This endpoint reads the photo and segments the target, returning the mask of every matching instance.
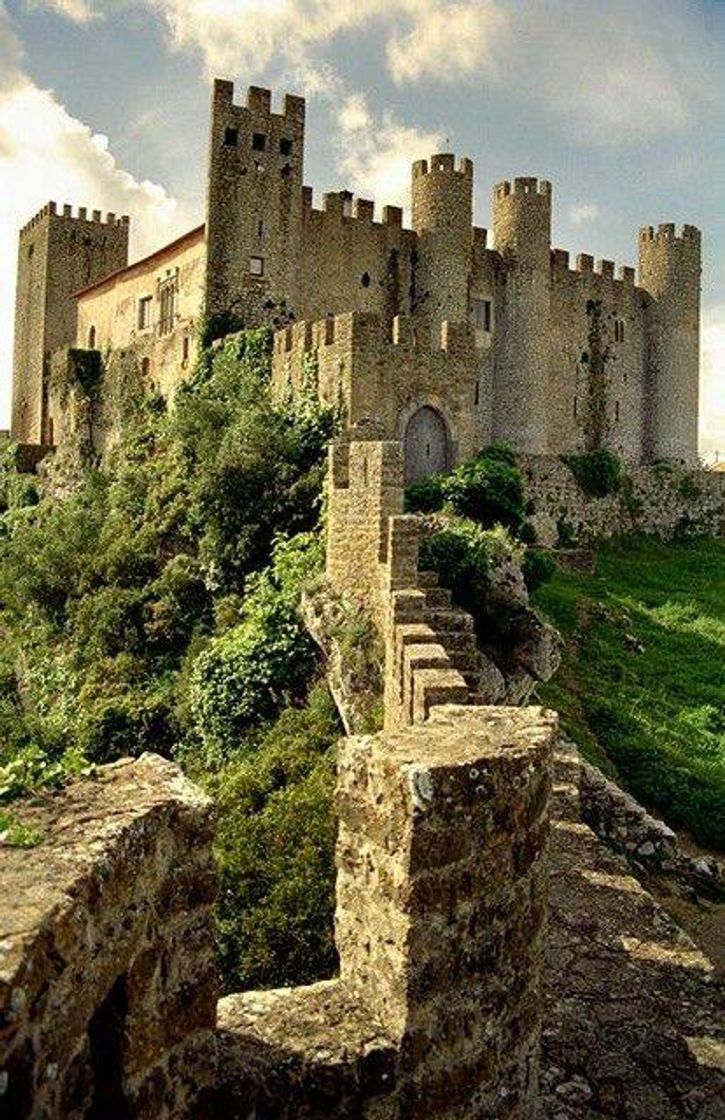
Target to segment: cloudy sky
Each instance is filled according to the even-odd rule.
[[[725,8],[724,0],[5,0],[0,2],[0,427],[8,418],[16,231],[49,198],[132,215],[133,252],[136,256],[201,220],[210,77],[232,77],[243,89],[249,82],[305,94],[309,98],[306,180],[321,191],[346,186],[382,202],[406,202],[409,163],[444,146],[476,162],[476,223],[490,223],[490,185],[515,174],[537,174],[554,182],[555,244],[635,264],[637,228],[644,223],[691,221],[705,233],[702,448],[725,454]]]

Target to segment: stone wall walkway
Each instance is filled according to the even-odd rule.
[[[561,743],[557,751],[551,865],[549,938],[545,979],[541,1120],[725,1120],[725,998],[710,961],[580,819],[578,788],[578,755]]]

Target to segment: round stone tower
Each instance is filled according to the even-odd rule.
[[[468,320],[469,304],[469,282],[472,254],[472,217],[473,163],[468,159],[462,159],[457,167],[453,154],[438,154],[414,163],[412,171],[412,225],[418,236],[418,257],[413,286],[413,311],[423,316],[431,331],[433,339],[440,344],[440,325],[444,320],[463,322]]]
[[[519,451],[530,454],[545,454],[548,450],[546,417],[550,405],[548,381],[550,350],[550,257],[551,235],[551,183],[522,177],[497,184],[494,190],[493,207],[495,248],[501,255],[504,267],[495,327],[496,395],[494,402],[494,439],[509,443]]]
[[[701,241],[700,231],[695,226],[685,225],[680,236],[676,235],[674,223],[642,228],[639,239],[639,282],[652,298],[646,314],[648,387],[649,393],[647,456],[651,459],[696,461],[698,449]]]

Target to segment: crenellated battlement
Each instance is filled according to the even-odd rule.
[[[414,181],[424,176],[452,173],[468,179],[472,180],[474,167],[472,160],[467,157],[462,157],[456,164],[456,156],[451,153],[440,153],[429,156],[429,159],[421,159],[414,162],[412,166],[412,177]]]
[[[21,237],[36,229],[45,222],[58,221],[64,221],[81,222],[90,225],[108,227],[129,227],[131,218],[127,215],[118,216],[113,211],[104,214],[99,210],[88,211],[87,207],[78,207],[77,210],[69,204],[64,204],[61,211],[55,201],[49,201],[23,226],[20,232]]]
[[[511,196],[523,198],[529,196],[545,196],[550,197],[552,193],[552,185],[550,181],[531,177],[516,177],[512,181],[506,180],[494,185],[494,199],[498,200]]]
[[[442,322],[437,340],[431,341],[430,335],[412,317],[399,315],[389,320],[377,315],[355,312],[351,312],[315,322],[300,322],[276,332],[273,341],[274,362],[290,358],[294,361],[317,350],[323,360],[326,356],[325,352],[331,347],[349,346],[350,351],[374,348],[383,356],[386,352],[394,358],[396,351],[415,351],[422,359],[429,355],[475,353],[475,338],[468,323]]]
[[[570,264],[570,252],[559,248],[552,248],[550,256],[552,272],[555,276],[575,278],[581,276],[586,276],[594,282],[598,280],[610,280],[614,286],[633,287],[635,279],[635,269],[630,266],[621,265],[617,268],[614,261],[606,259],[595,261],[592,255],[581,253],[576,255],[574,267]]]
[[[657,226],[645,226],[640,229],[639,237],[640,245],[646,245],[650,243],[688,243],[699,249],[701,242],[701,232],[698,227],[684,223],[678,235],[675,223],[662,223]]]
[[[303,220],[318,221],[330,218],[334,220],[359,223],[362,225],[403,229],[403,211],[401,207],[390,205],[383,205],[380,220],[375,219],[375,202],[369,199],[355,198],[351,192],[344,190],[327,192],[322,195],[322,207],[315,207],[313,188],[305,185],[302,189],[302,200]]]
[[[235,103],[234,98],[235,88],[233,80],[215,79],[213,89],[213,102],[215,107],[248,113],[258,116],[278,117],[299,122],[304,120],[306,109],[305,98],[296,95],[284,94],[281,114],[272,111],[272,92],[264,87],[249,86],[244,104]]]

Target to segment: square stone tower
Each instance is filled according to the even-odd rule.
[[[75,217],[67,204],[60,213],[51,201],[21,230],[19,241],[17,279],[11,436],[20,443],[52,444],[54,440],[48,415],[48,357],[55,349],[76,344],[77,314],[75,292],[128,264],[129,218],[108,214],[105,219],[98,210],[89,215],[82,207]],[[82,340],[93,349],[95,340]]]
[[[244,106],[234,103],[234,83],[216,79],[213,89],[207,200],[207,251],[206,314],[222,330],[261,326],[264,322],[286,323],[295,300],[301,250],[305,104],[304,99],[286,94],[281,114],[272,111],[270,90],[250,86]]]

